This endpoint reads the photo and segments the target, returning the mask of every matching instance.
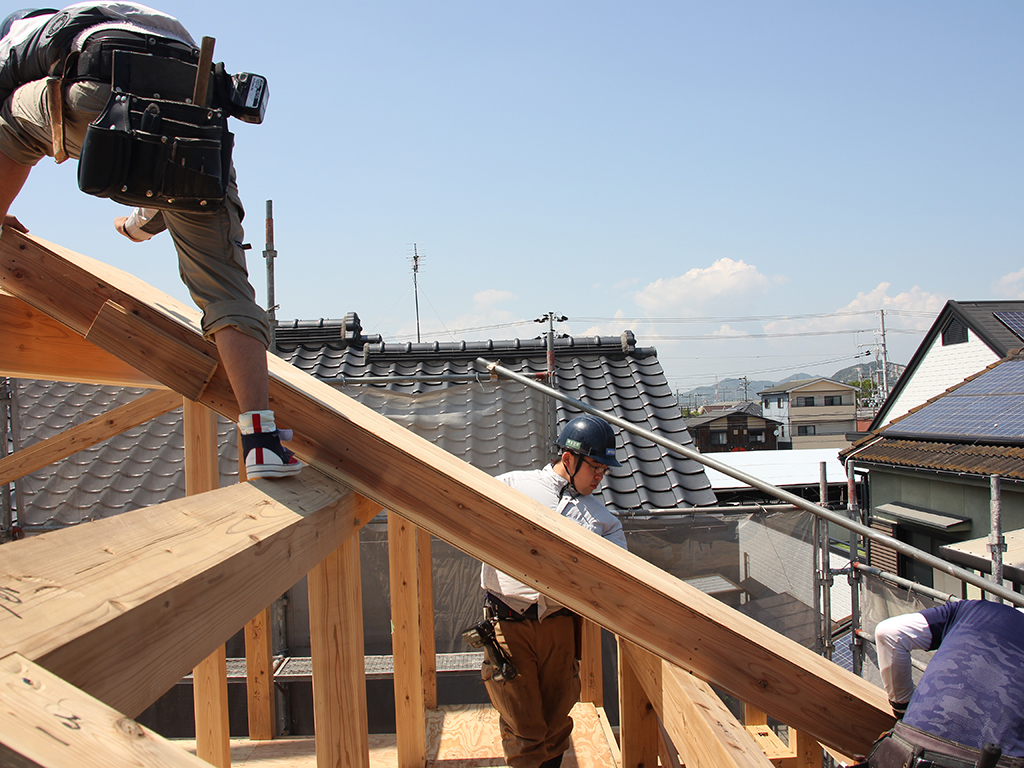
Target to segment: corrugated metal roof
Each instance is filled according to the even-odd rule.
[[[858,463],[872,463],[949,472],[974,474],[986,476],[997,474],[1003,477],[1024,480],[1024,446],[1001,446],[903,439],[887,439],[883,438],[854,451],[853,458]]]
[[[341,320],[297,321],[277,329],[277,351],[284,359],[317,378],[337,380],[344,393],[491,474],[538,466],[549,457],[544,425],[550,400],[522,384],[492,380],[475,358],[483,356],[524,374],[545,372],[547,351],[542,339],[460,343],[385,344],[376,336],[363,336],[356,314]],[[182,414],[178,410],[126,432],[17,482],[19,520],[24,527],[67,525],[184,496]],[[654,349],[637,347],[631,332],[620,336],[556,340],[557,386],[562,392],[682,444],[694,447]],[[648,442],[621,431],[618,446],[624,467],[612,470],[599,493],[608,506],[619,511],[652,510],[716,504],[715,495],[700,463],[670,454]],[[136,398],[145,390],[91,385],[19,380],[14,385],[16,447],[27,446]],[[218,419],[221,484],[237,481],[235,430],[230,421]],[[350,379],[361,377],[465,377],[465,381],[396,380],[380,385],[353,385]],[[560,425],[576,414],[559,402],[556,419]],[[287,427],[287,415],[279,415],[279,423]]]

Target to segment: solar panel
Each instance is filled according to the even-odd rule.
[[[1013,359],[1002,363],[895,423],[885,433],[891,436],[926,437],[941,439],[972,441],[986,440],[1024,444],[1024,359]]]
[[[999,320],[1020,339],[1024,342],[1024,312],[1020,311],[1006,311],[1002,312],[996,312],[992,314]]]

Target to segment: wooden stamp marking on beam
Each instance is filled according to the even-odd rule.
[[[12,654],[0,660],[0,764],[6,768],[80,768],[84,766],[136,766],[140,768],[209,768],[209,764],[125,717],[120,713],[18,654]]]

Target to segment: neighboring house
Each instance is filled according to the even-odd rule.
[[[781,423],[777,447],[798,449],[813,448],[846,447],[849,443],[846,434],[856,432],[856,405],[857,387],[823,378],[785,382],[759,392],[764,417]]]
[[[687,428],[702,453],[744,450],[775,450],[777,446],[776,431],[780,428],[780,423],[762,416],[760,406],[755,403],[748,403],[723,410],[713,410],[702,415],[685,419]]]
[[[852,462],[856,470],[869,472],[869,523],[875,528],[937,556],[948,556],[950,550],[963,549],[963,542],[987,537],[991,531],[992,476],[999,476],[999,505],[1003,532],[1024,529],[1024,355],[1015,353],[995,363],[891,422],[840,454],[844,462]],[[869,546],[869,564],[952,594],[961,594],[959,580],[911,560],[886,547],[873,544]]]
[[[940,312],[897,383],[873,420],[870,429],[878,429],[962,381],[968,376],[1006,356],[1011,350],[1024,346],[1024,301],[948,302]]]

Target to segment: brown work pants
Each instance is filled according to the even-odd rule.
[[[493,667],[488,661],[484,661],[482,676],[492,704],[499,713],[503,750],[509,768],[537,768],[548,759],[560,755],[569,748],[573,723],[569,714],[580,695],[579,669],[575,654],[574,620],[570,615],[559,615],[541,620],[499,621],[496,630],[497,641],[509,655],[518,672],[515,679],[497,682],[492,679]]]

